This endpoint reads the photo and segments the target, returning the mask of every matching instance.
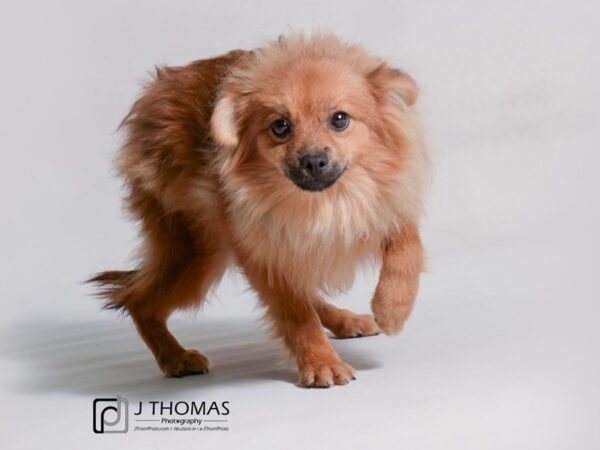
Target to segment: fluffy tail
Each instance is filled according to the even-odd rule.
[[[134,278],[138,271],[132,270],[130,271],[108,271],[99,273],[86,281],[86,283],[92,283],[98,286],[99,290],[96,295],[105,299],[103,308],[118,310],[125,313],[127,310],[125,302],[124,290],[132,285]]]

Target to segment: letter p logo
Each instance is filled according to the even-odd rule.
[[[93,401],[93,431],[98,434],[109,433],[126,433],[128,430],[128,400],[124,398],[119,397],[115,398],[98,398]]]

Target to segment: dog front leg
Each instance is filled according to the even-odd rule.
[[[266,305],[269,317],[273,320],[276,334],[281,337],[290,353],[296,358],[299,368],[299,384],[306,387],[328,387],[345,384],[355,378],[353,368],[341,360],[331,345],[323,329],[318,315],[310,296],[292,288],[283,280],[268,276],[255,267],[245,269],[250,282],[259,294],[262,302]]]
[[[384,243],[382,259],[382,266],[379,280],[371,305],[376,320],[381,330],[387,334],[394,334],[399,332],[402,328],[412,309],[419,286],[419,276],[424,266],[424,254],[418,229],[416,224],[410,223],[405,225],[398,235]]]

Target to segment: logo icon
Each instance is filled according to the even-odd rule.
[[[111,433],[127,433],[128,429],[128,400],[121,397],[115,398],[98,398],[93,401],[93,431],[98,434]]]

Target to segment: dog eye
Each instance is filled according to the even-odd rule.
[[[330,121],[331,127],[336,131],[342,131],[348,127],[350,120],[350,118],[348,114],[342,111],[338,111],[333,114]]]
[[[271,129],[274,135],[279,138],[285,138],[291,133],[292,129],[291,123],[290,123],[285,119],[276,119],[271,125]]]

